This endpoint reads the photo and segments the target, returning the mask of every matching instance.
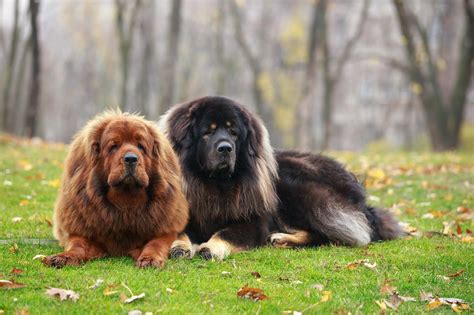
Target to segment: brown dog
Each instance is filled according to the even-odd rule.
[[[54,234],[66,251],[45,258],[43,262],[49,266],[60,268],[66,265],[77,265],[92,259],[103,257],[108,255],[117,256],[129,255],[135,260],[138,267],[161,267],[166,260],[172,243],[184,228],[188,217],[188,205],[180,187],[180,173],[178,161],[168,141],[155,127],[152,123],[136,115],[114,111],[108,111],[89,122],[76,136],[66,159],[61,191],[55,209]]]

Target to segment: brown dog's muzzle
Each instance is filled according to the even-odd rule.
[[[124,163],[126,168],[127,174],[132,175],[135,173],[135,169],[137,164],[138,164],[138,157],[136,154],[129,152],[124,155],[123,160]]]

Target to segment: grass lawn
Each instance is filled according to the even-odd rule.
[[[178,261],[172,260],[161,270],[138,270],[129,258],[108,258],[88,263],[80,267],[69,267],[59,270],[47,268],[32,258],[38,254],[49,255],[62,250],[54,243],[46,240],[52,240],[51,219],[66,150],[65,146],[20,140],[2,136],[0,142],[0,279],[20,282],[26,287],[15,289],[0,289],[0,313],[12,314],[26,310],[33,314],[127,313],[132,310],[157,313],[262,313],[280,314],[285,311],[309,313],[379,313],[382,309],[375,301],[389,300],[388,294],[381,293],[381,287],[395,286],[400,295],[417,298],[415,302],[405,302],[399,306],[398,312],[403,314],[426,313],[428,301],[420,301],[420,292],[428,292],[441,297],[463,299],[474,308],[474,246],[469,230],[474,230],[474,156],[467,153],[434,154],[430,153],[333,153],[335,157],[344,162],[367,183],[369,201],[375,205],[390,208],[400,219],[411,226],[414,235],[396,241],[372,244],[366,248],[326,247],[292,250],[265,248],[234,255],[222,262],[204,261],[199,258]],[[81,294],[77,302],[47,297],[45,293],[48,287],[69,289]],[[257,302],[237,297],[237,291],[245,285],[262,289],[268,299]],[[128,304],[122,302],[121,295],[132,296],[126,286],[136,295],[145,293],[145,297]],[[434,313],[452,313],[450,305],[444,305],[430,311]],[[99,278],[105,281],[95,290],[90,288]],[[368,267],[351,263],[366,259]],[[257,272],[262,276],[258,279],[252,272]],[[448,277],[460,271],[458,276]]]

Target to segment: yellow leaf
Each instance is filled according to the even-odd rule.
[[[332,296],[332,292],[330,291],[322,291],[323,295],[321,299],[321,302],[326,302],[330,300],[331,300]]]
[[[442,302],[438,299],[437,298],[432,300],[431,300],[428,305],[428,307],[427,305],[428,310],[432,310],[437,308],[441,306],[442,304]]]
[[[29,204],[29,201],[27,200],[21,200],[19,204],[21,206],[25,206]]]
[[[48,181],[48,185],[55,188],[58,188],[60,184],[60,180],[59,179],[56,179]]]
[[[383,180],[386,176],[386,175],[383,170],[377,168],[373,168],[368,171],[368,176],[377,180]]]
[[[31,165],[27,160],[20,160],[18,163],[19,167],[23,170],[28,171],[32,169],[33,167],[32,163]]]
[[[383,313],[385,313],[387,309],[387,307],[384,301],[375,301],[375,303],[379,306]]]

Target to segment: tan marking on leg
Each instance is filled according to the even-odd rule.
[[[170,256],[173,258],[191,258],[194,256],[195,252],[195,248],[191,242],[187,234],[183,233],[178,236],[178,239],[173,242],[171,248],[170,252]]]
[[[198,249],[199,254],[205,259],[209,260],[210,259],[222,260],[228,256],[232,253],[235,253],[243,250],[239,248],[224,240],[216,233],[206,242],[201,244]]]
[[[311,241],[311,235],[306,231],[301,230],[291,234],[285,233],[275,233],[270,235],[270,242],[272,246],[282,248],[292,248],[297,246],[308,245]]]

